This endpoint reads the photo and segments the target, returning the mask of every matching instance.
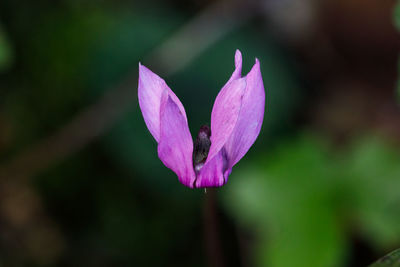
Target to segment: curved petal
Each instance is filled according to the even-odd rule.
[[[211,116],[211,131],[212,135],[211,137],[212,145],[211,145],[207,161],[211,160],[222,147],[231,133],[236,122],[236,121],[240,107],[239,99],[244,92],[243,81],[232,83],[232,82],[241,78],[242,66],[242,53],[237,49],[235,53],[235,69],[230,78],[220,91],[215,100]],[[228,120],[223,120],[224,118],[228,118]],[[223,124],[219,124],[222,120]]]
[[[244,78],[240,78],[232,81],[225,86],[220,92],[215,100],[211,116],[211,146],[206,163],[212,159],[221,149],[231,135],[236,125],[242,103],[242,98],[245,91],[246,86],[246,82]]]
[[[230,170],[227,170],[228,163],[224,149],[221,149],[210,161],[203,166],[199,173],[195,184],[196,188],[209,187],[219,187],[224,185],[227,181],[228,177],[230,173]]]
[[[164,80],[147,68],[139,63],[138,95],[139,103],[146,125],[150,132],[158,143],[160,139],[160,114],[161,98],[164,91],[167,90],[172,99],[176,104],[187,122],[186,114],[183,106],[179,99],[167,85]]]
[[[225,86],[233,80],[235,80],[241,78],[242,66],[242,55],[240,51],[240,50],[237,49],[235,53],[235,69],[233,73],[228,81]]]
[[[237,122],[234,130],[225,145],[226,152],[229,163],[228,164],[228,168],[232,168],[247,152],[254,142],[259,134],[263,120],[265,107],[265,92],[258,59],[256,59],[256,62],[246,78],[246,88],[242,100],[242,104]]]
[[[192,160],[193,146],[193,142],[185,115],[180,110],[178,105],[169,94],[166,90],[162,96],[160,114],[160,139],[158,145],[158,155],[164,165],[174,171],[183,185],[193,188],[195,177]]]

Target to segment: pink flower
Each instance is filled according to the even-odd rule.
[[[241,77],[242,63],[242,55],[238,49],[235,55],[235,69],[231,77],[218,94],[213,106],[211,117],[211,129],[207,126],[202,126],[194,144],[188,127],[188,123],[184,107],[178,98],[162,79],[143,65],[139,64],[139,72],[138,93],[139,103],[146,125],[158,144],[158,155],[164,165],[176,173],[180,182],[184,185],[191,188],[212,187],[220,187],[226,183],[234,165],[244,156],[255,141],[260,131],[264,115],[265,99],[265,93],[258,58],[251,70],[245,77]]]

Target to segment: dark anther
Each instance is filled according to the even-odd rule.
[[[207,125],[202,125],[204,126],[201,126],[196,139],[194,143],[193,160],[193,164],[196,171],[196,172],[199,171],[205,162],[207,158],[211,144],[210,138],[211,134],[211,130],[210,129]]]

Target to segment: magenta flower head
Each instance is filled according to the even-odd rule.
[[[218,94],[214,103],[211,116],[211,129],[207,126],[202,126],[194,143],[189,130],[187,117],[183,105],[175,94],[167,85],[164,80],[144,66],[139,63],[139,70],[138,93],[139,103],[146,125],[158,144],[158,155],[164,165],[176,173],[180,182],[184,185],[191,188],[214,187],[220,187],[226,183],[233,167],[247,152],[254,142],[259,134],[263,120],[265,103],[265,93],[261,74],[259,61],[256,59],[251,71],[245,77],[241,77],[242,63],[242,55],[238,49],[235,56],[235,69],[231,77]]]

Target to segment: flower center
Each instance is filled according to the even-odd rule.
[[[210,138],[211,134],[211,130],[210,129],[207,125],[202,125],[204,126],[201,126],[196,139],[194,143],[193,158],[193,165],[196,172],[197,173],[200,171],[204,164],[207,158],[211,144]]]

